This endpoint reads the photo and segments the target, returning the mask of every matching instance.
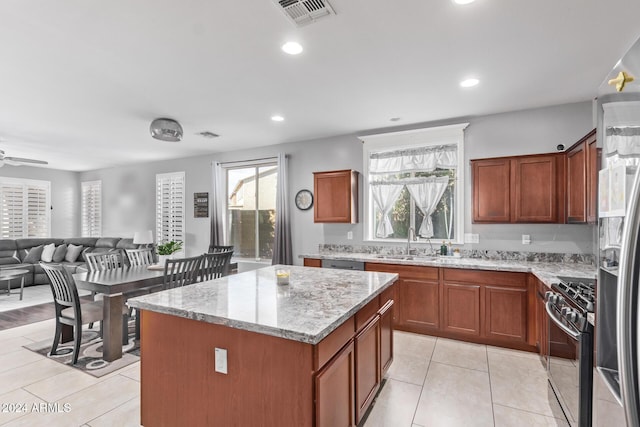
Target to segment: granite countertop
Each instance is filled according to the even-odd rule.
[[[128,300],[127,304],[132,307],[255,332],[312,344],[318,343],[370,301],[397,280],[398,274],[371,272],[336,270],[294,266],[281,266],[277,265],[224,277],[219,279],[156,293]],[[290,271],[290,285],[276,285],[276,269],[286,269]]]
[[[503,260],[493,260],[470,258],[413,256],[413,259],[399,259],[395,257],[380,257],[380,255],[368,253],[319,253],[300,255],[300,258],[306,258],[359,261],[370,263],[377,263],[422,266],[444,267],[453,268],[519,272],[531,272],[546,285],[550,287],[552,282],[558,282],[557,276],[565,276],[583,278],[596,278],[597,268],[591,264],[539,262]]]

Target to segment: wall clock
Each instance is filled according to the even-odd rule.
[[[297,208],[301,210],[306,210],[310,209],[313,205],[313,195],[310,190],[303,189],[298,192],[295,197],[295,203]]]

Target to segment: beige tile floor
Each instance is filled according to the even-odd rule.
[[[368,427],[494,426],[565,426],[560,409],[549,396],[545,372],[536,354],[506,350],[498,348],[400,332],[395,332],[395,359],[386,377],[386,381],[364,425]],[[49,360],[34,356],[21,346],[51,336],[54,325],[53,320],[0,331],[0,405],[20,404],[20,408],[28,408],[26,413],[11,411],[8,406],[0,407],[0,426],[139,426],[140,364],[134,364],[101,378],[96,378]],[[44,412],[36,412],[33,408],[43,408]],[[57,407],[61,412],[50,412]]]

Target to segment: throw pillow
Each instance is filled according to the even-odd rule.
[[[53,262],[59,263],[63,261],[65,257],[67,250],[67,246],[66,244],[62,244],[58,246],[57,246],[54,253],[52,258]]]
[[[76,245],[70,244],[67,246],[66,253],[64,259],[65,261],[70,262],[76,262],[83,249],[83,245]]]
[[[55,245],[56,244],[52,243],[51,244],[45,245],[42,252],[41,256],[41,260],[45,262],[52,262],[53,257],[55,250]]]
[[[34,247],[27,251],[27,255],[25,257],[23,261],[23,263],[31,264],[35,264],[39,262],[43,251],[44,245],[41,245]]]

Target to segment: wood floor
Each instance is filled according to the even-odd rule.
[[[51,302],[3,312],[0,312],[0,331],[46,320],[55,318],[55,312],[54,303]],[[81,301],[87,302],[92,301],[92,295],[80,297]]]

